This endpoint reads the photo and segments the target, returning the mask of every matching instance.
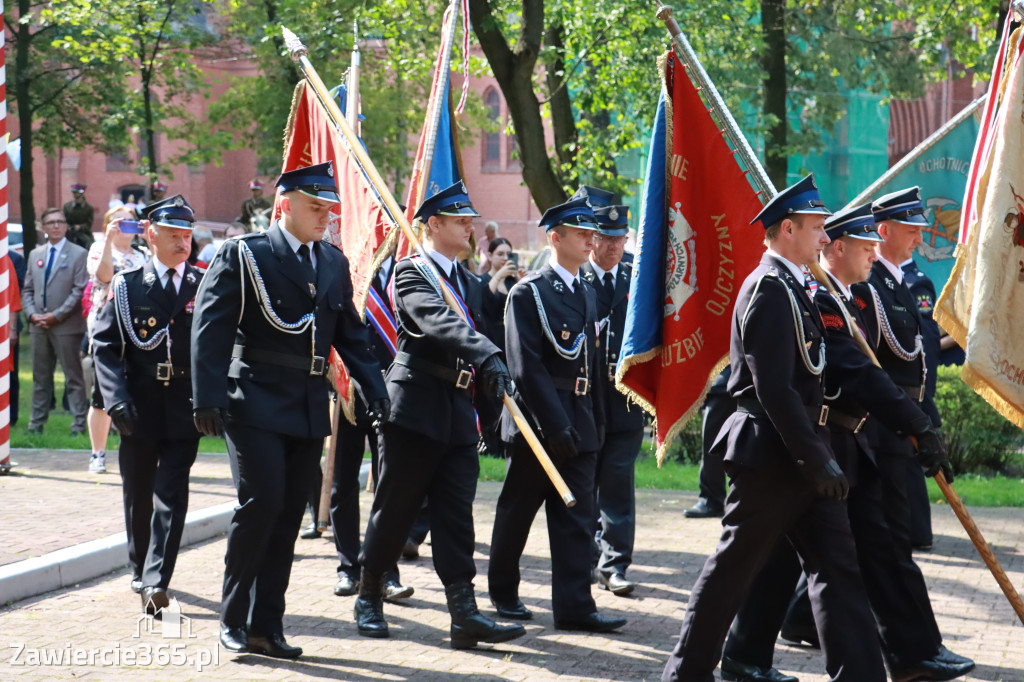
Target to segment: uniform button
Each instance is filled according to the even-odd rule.
[[[318,312],[319,310],[319,306],[314,306],[314,313]]]
[[[804,466],[805,462],[804,460],[796,460],[796,464],[799,466]]]
[[[174,320],[172,318],[169,322],[169,324],[173,325],[174,324]]]
[[[275,299],[275,305],[281,305],[281,300],[279,299]]]
[[[615,333],[611,331],[609,332],[609,336],[614,337],[615,335]]]

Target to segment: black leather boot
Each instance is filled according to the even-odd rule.
[[[359,593],[354,606],[354,614],[359,634],[363,636],[377,638],[387,638],[389,634],[388,626],[383,615],[382,576],[363,569],[361,573]]]
[[[466,649],[475,647],[479,642],[492,643],[504,642],[523,636],[526,629],[520,625],[500,625],[481,614],[478,609],[472,584],[467,582],[450,585],[445,588],[448,606],[452,620],[450,632],[451,636],[451,648],[456,649]]]

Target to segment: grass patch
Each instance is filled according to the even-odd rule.
[[[1001,476],[985,477],[975,474],[963,474],[955,478],[953,487],[965,505],[977,507],[1024,507],[1024,478],[1016,478]],[[927,483],[930,502],[946,504],[946,500],[934,480],[928,478]]]

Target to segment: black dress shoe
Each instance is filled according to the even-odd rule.
[[[719,518],[724,516],[724,509],[709,506],[706,501],[701,499],[692,507],[684,511],[685,518]]]
[[[144,613],[151,615],[156,615],[158,611],[169,606],[169,598],[165,588],[157,587],[143,587],[140,594]]]
[[[609,591],[618,596],[625,596],[631,593],[635,589],[636,585],[626,579],[622,574],[614,573],[607,575],[602,573],[599,577],[599,583],[601,588]]]
[[[528,610],[519,598],[507,601],[496,600],[492,598],[491,600],[499,616],[504,619],[519,620],[530,620],[533,616],[532,611]]]
[[[411,560],[419,557],[419,545],[409,538],[407,540],[402,550],[402,557]]]
[[[301,530],[299,537],[302,539],[319,539],[322,535],[321,531],[317,529],[316,524],[311,524]]]
[[[141,578],[136,577],[131,580],[130,587],[133,592],[137,594],[141,593],[143,587]]]
[[[347,574],[344,573],[339,575],[338,579],[333,589],[334,594],[337,596],[351,596],[357,594],[358,590],[358,582]]]
[[[944,663],[936,657],[907,665],[899,664],[893,664],[890,670],[892,682],[942,681],[954,679],[963,675],[966,671],[961,669],[961,666]]]
[[[219,640],[221,645],[228,651],[234,653],[247,653],[249,650],[247,633],[245,627],[230,627],[221,622]]]
[[[384,586],[384,600],[390,603],[395,603],[412,596],[415,590],[412,586],[404,586],[400,584],[397,578],[392,575],[385,579]]]
[[[605,633],[613,631],[627,625],[627,619],[620,617],[607,617],[596,611],[580,618],[561,620],[555,619],[555,627],[560,630],[579,631],[595,633]]]
[[[934,660],[951,665],[960,667],[964,674],[974,669],[975,665],[975,661],[966,657],[954,653],[949,650],[943,645],[939,645],[938,653],[934,658]]]
[[[282,634],[276,633],[268,636],[258,635],[251,632],[248,636],[248,648],[250,653],[260,654],[275,658],[290,659],[298,658],[303,652],[302,648],[289,645]]]
[[[722,679],[731,682],[799,682],[798,678],[784,674],[772,667],[766,668],[745,664],[725,656],[722,660],[721,667]]]
[[[780,633],[781,637],[789,642],[799,645],[805,643],[812,648],[820,649],[820,643],[817,631],[813,626],[809,628],[802,626],[788,623],[784,623]]]

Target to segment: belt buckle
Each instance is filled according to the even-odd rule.
[[[855,434],[859,433],[862,429],[869,415],[867,412],[860,420],[852,432]]]
[[[826,426],[828,421],[829,407],[828,405],[822,405],[819,414],[817,425],[822,426]]]
[[[471,371],[463,368],[459,373],[454,386],[458,389],[467,389],[471,386],[473,376]]]
[[[325,372],[325,358],[322,356],[316,356],[314,355],[312,359],[309,371],[310,375],[323,375]]]
[[[574,394],[578,396],[586,395],[589,389],[589,380],[585,377],[576,377],[575,383]]]
[[[156,378],[160,381],[170,381],[173,374],[173,365],[170,363],[158,363],[156,367]]]
[[[608,377],[610,381],[614,382],[616,373],[616,367],[613,365],[608,365]]]

